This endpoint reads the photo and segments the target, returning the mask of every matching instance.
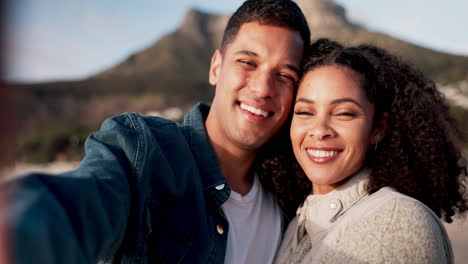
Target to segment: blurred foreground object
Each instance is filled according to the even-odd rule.
[[[13,148],[12,132],[10,120],[14,120],[14,117],[11,115],[9,102],[10,102],[7,88],[4,82],[4,64],[3,57],[4,48],[5,24],[1,23],[0,26],[0,171],[4,168],[9,165]],[[7,246],[8,235],[6,232],[3,217],[5,213],[4,209],[5,207],[5,201],[1,192],[0,194],[0,263],[9,263],[7,251],[8,253]],[[0,0],[0,17],[4,18],[7,10],[6,8],[7,1]]]

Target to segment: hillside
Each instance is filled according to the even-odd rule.
[[[179,78],[187,74],[192,78],[205,80],[211,55],[221,42],[222,32],[229,17],[205,13],[193,9],[188,12],[184,21],[177,31],[164,37],[148,48],[130,56],[123,62],[93,77],[94,78],[108,78],[126,76],[139,76],[151,73],[165,74]],[[371,43],[394,52],[411,61],[426,73],[439,82],[446,83],[468,79],[468,57],[454,55],[435,51],[403,41],[382,33],[370,31],[363,26],[354,23],[348,20],[345,9],[331,1],[323,0],[297,0],[307,18],[312,34],[312,39],[327,37],[348,45],[352,45],[364,43]],[[184,72],[184,75],[178,74]]]
[[[191,8],[187,13],[181,25],[171,33],[161,38],[147,48],[129,56],[117,65],[83,80],[59,82],[11,85],[16,96],[17,113],[18,127],[23,131],[20,140],[22,148],[39,143],[30,143],[40,140],[42,134],[47,134],[49,138],[60,137],[55,133],[49,132],[59,130],[63,141],[57,151],[67,147],[67,134],[96,129],[99,123],[105,118],[122,112],[133,111],[143,112],[158,111],[171,107],[178,107],[185,111],[196,101],[204,101],[209,102],[213,94],[213,89],[207,82],[209,64],[212,53],[220,43],[224,27],[229,17],[225,15],[211,14]],[[308,19],[313,39],[327,37],[346,44],[371,43],[387,49],[410,61],[436,81],[448,87],[468,79],[468,57],[439,52],[394,38],[386,34],[369,31],[365,26],[354,23],[347,18],[345,9],[329,0],[297,0]],[[456,111],[460,117],[468,119],[466,107],[462,107]],[[464,91],[461,96],[468,96]]]

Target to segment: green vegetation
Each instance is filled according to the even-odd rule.
[[[452,110],[452,113],[457,120],[458,120],[461,130],[467,132],[468,130],[468,109],[463,108],[458,106],[453,106],[451,110]]]
[[[453,106],[451,109],[453,116],[457,119],[461,132],[464,133],[465,139],[466,140],[463,146],[463,148],[468,149],[468,109],[457,106]]]
[[[88,135],[97,129],[97,127],[61,127],[63,128],[47,129],[39,131],[33,131],[20,135],[18,139],[17,150],[17,160],[22,162],[35,163],[45,163],[58,160],[65,161],[72,161],[81,160],[84,154],[84,143]]]

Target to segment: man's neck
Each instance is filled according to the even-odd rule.
[[[255,160],[257,151],[255,150],[244,149],[234,144],[230,141],[226,139],[225,135],[217,132],[219,128],[215,122],[209,121],[210,117],[209,115],[205,123],[208,137],[217,157],[223,174],[233,191],[243,195],[247,194],[250,190],[253,184],[253,174],[251,173],[253,164]]]
[[[212,144],[217,157],[220,164],[221,169],[224,176],[230,185],[232,190],[242,195],[247,194],[250,190],[253,184],[253,174],[251,173],[253,164],[255,160],[256,155],[256,151],[250,150],[240,150],[233,147],[231,148],[225,145],[216,143],[215,141],[211,141]]]

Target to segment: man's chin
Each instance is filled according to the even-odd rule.
[[[249,150],[257,150],[263,146],[264,145],[265,145],[269,138],[263,137],[253,137],[243,136],[245,137],[240,137],[239,144],[240,145],[242,149]]]

